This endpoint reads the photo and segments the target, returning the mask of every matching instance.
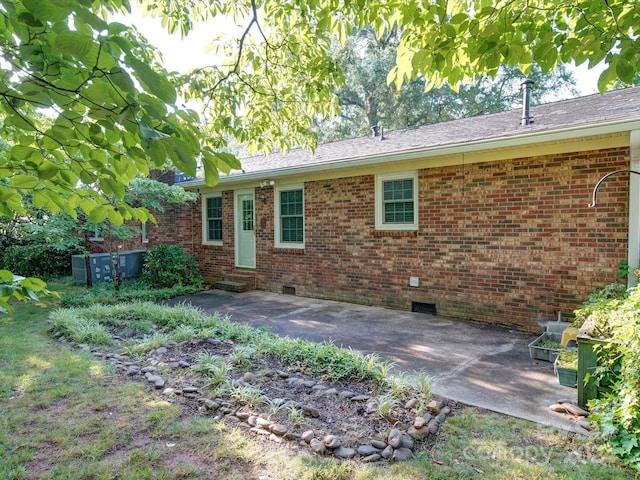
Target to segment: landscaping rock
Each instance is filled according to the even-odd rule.
[[[219,403],[218,403],[215,401],[210,399],[206,399],[204,402],[204,406],[205,406],[207,410],[211,410],[214,411],[219,409],[220,407]]]
[[[341,446],[341,441],[337,436],[330,434],[328,435],[327,435],[323,438],[323,442],[328,449],[335,449]]]
[[[391,447],[390,445],[386,447],[381,453],[382,458],[388,459],[392,458],[394,451],[393,447]]]
[[[268,428],[271,423],[270,421],[261,417],[257,417],[256,421],[256,425],[261,428]]]
[[[439,429],[440,425],[435,419],[431,419],[433,420],[430,420],[427,428],[428,428],[430,434],[435,435],[436,435]]]
[[[274,434],[281,437],[285,435],[287,432],[288,428],[287,426],[282,424],[275,423],[268,426],[269,430]]]
[[[405,407],[405,409],[410,409],[408,410],[415,408],[417,405],[418,407],[419,402],[417,399],[413,398],[406,402]]]
[[[375,462],[381,458],[381,455],[377,453],[376,453],[363,458],[362,459],[361,461],[365,463]]]
[[[303,412],[303,414],[310,417],[317,418],[320,416],[320,412],[315,408],[311,406],[307,405],[303,405],[301,408]]]
[[[324,454],[326,451],[326,447],[324,443],[319,440],[315,438],[313,438],[309,443],[311,450],[318,454]]]
[[[309,442],[314,438],[314,434],[313,430],[308,430],[304,432],[303,432],[301,436],[301,439],[307,443],[311,443]]]
[[[371,440],[371,445],[372,445],[376,448],[377,448],[381,450],[387,447],[387,443],[381,440],[373,439],[375,440]]]
[[[392,458],[395,461],[405,461],[411,459],[413,456],[413,451],[408,448],[400,448],[395,450],[394,450]]]
[[[339,393],[338,397],[341,399],[352,399],[354,396],[355,398],[355,393],[354,393],[350,391],[343,391]]]
[[[446,419],[446,415],[445,415],[441,412],[435,417],[436,423],[437,421],[440,425],[444,423]]]
[[[421,429],[428,425],[428,420],[424,417],[419,416],[414,420],[413,427],[416,429]]]
[[[337,457],[347,459],[352,458],[356,455],[356,451],[354,449],[341,446],[334,450],[334,455]]]
[[[407,435],[408,435],[415,440],[420,441],[428,437],[429,433],[429,429],[427,428],[420,428],[418,429],[413,426],[411,426],[407,431]]]
[[[369,444],[364,444],[366,445],[361,445],[357,448],[357,452],[361,455],[366,457],[375,454],[380,453],[380,449],[375,447],[374,446]]]
[[[406,435],[402,435],[401,437],[401,441],[400,448],[404,448],[413,449],[414,445],[414,441],[413,440],[410,436]]]
[[[397,429],[392,429],[389,433],[388,435],[387,442],[389,445],[395,449],[400,447],[402,442],[402,433]]]
[[[351,398],[352,401],[357,402],[364,401],[368,401],[370,398],[370,396],[366,395],[356,395]]]
[[[236,416],[243,421],[247,421],[251,415],[250,412],[242,411],[238,411],[237,413],[236,411]]]
[[[190,386],[186,386],[182,388],[182,389],[184,393],[196,393],[200,390],[196,387]]]
[[[439,413],[440,409],[436,400],[432,400],[426,405],[425,409],[431,413],[435,415]]]

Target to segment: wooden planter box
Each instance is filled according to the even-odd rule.
[[[561,334],[547,332],[542,334],[535,340],[529,344],[530,357],[533,359],[554,363],[560,351],[560,346]],[[544,345],[548,342],[554,342],[558,343],[558,348],[551,348]]]

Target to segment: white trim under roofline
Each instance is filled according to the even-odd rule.
[[[268,169],[241,174],[220,177],[218,185],[231,184],[263,179],[267,176],[273,176],[284,177],[290,175],[346,169],[355,167],[379,165],[390,162],[429,158],[441,156],[460,154],[492,149],[505,148],[574,139],[636,130],[640,129],[640,116],[631,119],[617,120],[584,126],[584,125],[546,131],[529,132],[505,137],[483,139],[452,144],[402,150],[397,152],[370,155],[307,165],[301,165],[279,168]],[[180,183],[184,188],[207,186],[201,178],[196,180]]]

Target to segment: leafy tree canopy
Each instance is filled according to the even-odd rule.
[[[518,67],[501,67],[495,78],[484,77],[476,79],[474,83],[462,85],[457,93],[447,85],[425,91],[426,81],[421,77],[403,84],[400,88],[387,84],[386,77],[395,64],[400,35],[395,29],[378,38],[371,28],[365,28],[348,37],[344,45],[334,45],[332,56],[338,59],[345,76],[345,84],[336,91],[341,108],[339,117],[319,122],[318,133],[320,141],[325,142],[370,134],[372,126],[382,126],[386,129],[402,129],[481,114],[502,111],[522,103],[521,83],[526,78],[535,81],[531,99],[533,104],[540,103],[552,96],[556,98],[560,94],[576,96],[575,80],[562,64],[555,72],[544,74],[536,64],[525,77]]]

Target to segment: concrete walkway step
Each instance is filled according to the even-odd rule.
[[[215,283],[215,288],[221,290],[238,293],[242,293],[251,290],[250,286],[247,282],[241,281],[223,280],[225,281],[220,281]]]

